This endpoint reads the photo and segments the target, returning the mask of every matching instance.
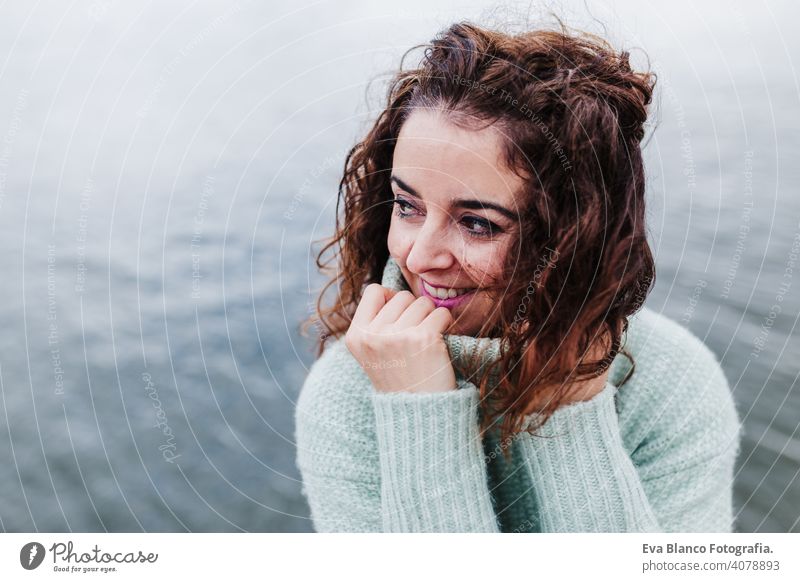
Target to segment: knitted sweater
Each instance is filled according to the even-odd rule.
[[[312,366],[300,392],[295,413],[298,468],[316,532],[658,532],[733,532],[732,491],[733,473],[740,442],[740,423],[726,378],[713,352],[686,328],[646,307],[630,317],[624,344],[635,360],[635,371],[623,386],[616,389],[631,367],[621,353],[613,360],[605,389],[591,399],[560,407],[537,433],[549,438],[520,433],[503,444],[492,428],[481,440],[478,428],[479,390],[456,370],[457,389],[447,392],[413,393],[408,392],[378,393],[341,338],[332,342]],[[481,347],[488,347],[483,361],[496,357],[500,339],[444,335],[454,365]],[[384,271],[382,285],[397,290],[409,288],[397,264],[390,258]],[[503,459],[503,446],[511,446],[510,462]]]

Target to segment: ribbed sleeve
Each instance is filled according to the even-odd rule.
[[[384,531],[399,532],[499,532],[488,487],[485,461],[478,428],[478,391],[474,384],[459,379],[459,389],[447,392],[421,393],[375,393],[372,397],[375,413],[381,484],[381,507]]]
[[[536,436],[524,435],[520,439],[542,522],[542,530],[552,532],[586,532],[659,531],[659,526],[636,470],[624,447],[620,433],[614,401],[616,387],[607,382],[605,389],[590,400],[571,404],[558,409],[538,431]]]
[[[313,365],[300,392],[295,411],[295,434],[297,449],[297,466],[302,479],[302,491],[308,501],[314,528],[317,532],[380,532],[383,528],[380,512],[380,468],[375,444],[374,417],[370,400],[371,386],[355,362],[341,343],[335,343]]]

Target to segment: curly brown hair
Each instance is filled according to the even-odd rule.
[[[436,108],[446,112],[453,122],[468,128],[495,124],[507,137],[502,161],[525,180],[519,230],[503,267],[504,285],[493,314],[477,335],[504,338],[502,356],[475,380],[481,395],[481,433],[501,417],[502,441],[521,430],[534,431],[562,404],[571,383],[600,376],[620,352],[633,362],[621,344],[630,316],[641,308],[655,281],[655,265],[645,232],[645,180],[641,144],[656,75],[631,70],[627,52],[618,53],[602,37],[566,29],[535,30],[513,35],[460,21],[438,34],[426,47],[419,66],[405,71],[402,65],[415,46],[404,55],[398,72],[390,83],[387,104],[365,137],[347,153],[336,211],[336,232],[317,255],[317,267],[326,272],[333,261],[335,270],[317,300],[317,314],[303,325],[322,322],[326,331],[319,336],[318,355],[324,352],[326,339],[345,334],[366,285],[380,282],[389,254],[387,243],[393,196],[389,183],[394,149],[401,126],[415,108]],[[336,302],[330,307],[323,307],[324,294],[338,282]],[[605,357],[590,361],[587,355],[601,338]],[[546,406],[533,405],[541,395],[548,395]],[[496,386],[488,377],[498,371]]]

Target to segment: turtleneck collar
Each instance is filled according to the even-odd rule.
[[[501,339],[485,337],[481,338],[465,335],[444,334],[443,337],[448,348],[449,354],[457,377],[472,380],[472,374],[482,369],[485,365],[494,361],[500,356]],[[382,276],[382,286],[396,291],[411,290],[401,271],[400,267],[393,257],[389,257]],[[473,367],[475,362],[479,365],[477,369]]]

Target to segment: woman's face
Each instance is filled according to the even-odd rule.
[[[412,112],[402,127],[394,151],[391,184],[395,199],[388,239],[389,252],[398,263],[415,296],[429,296],[436,305],[449,308],[455,320],[447,334],[476,335],[495,307],[486,289],[492,286],[503,288],[500,271],[518,224],[519,195],[524,181],[501,162],[502,135],[492,127],[475,131],[464,129],[450,122],[444,114],[420,109]]]

